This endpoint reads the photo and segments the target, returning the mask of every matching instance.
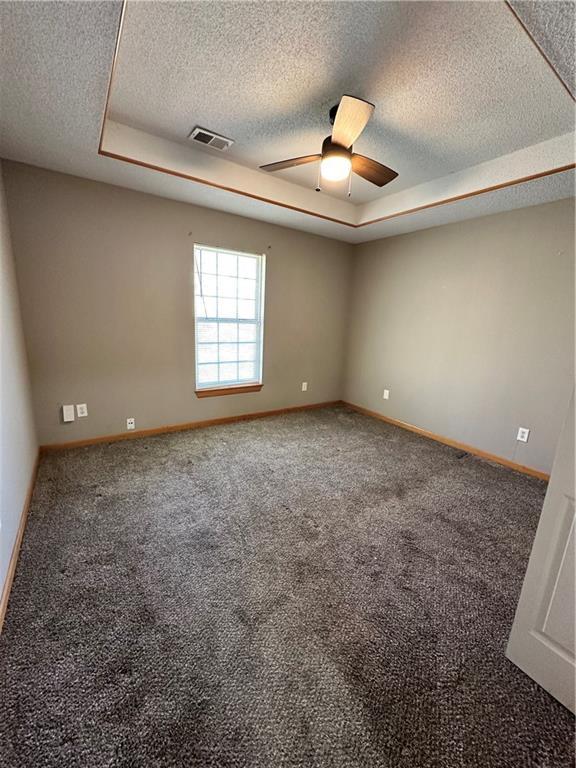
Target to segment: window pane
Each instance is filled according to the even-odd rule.
[[[193,267],[195,328],[196,387],[205,389],[257,381],[261,374],[261,353],[262,307],[260,299],[264,256],[237,253],[195,246]]]
[[[221,318],[237,318],[237,303],[236,299],[222,298],[218,298],[218,316]]]
[[[237,380],[238,367],[237,363],[221,363],[219,366],[219,379],[221,383],[233,382]]]
[[[237,265],[238,257],[234,254],[218,252],[218,274],[224,276],[237,276]]]
[[[213,365],[210,364],[206,365],[197,365],[197,371],[198,383],[209,383],[218,382],[218,365]]]
[[[195,312],[197,317],[216,317],[217,313],[217,300],[213,298],[198,296],[195,299]]]
[[[250,381],[256,380],[255,363],[253,362],[243,362],[238,364],[238,374],[239,380]]]
[[[240,323],[238,327],[239,329],[239,341],[255,341],[257,337],[257,325],[250,323]]]
[[[224,343],[219,345],[219,362],[228,361],[234,361],[238,360],[237,351],[238,344],[228,344]]]
[[[203,274],[208,273],[212,274],[216,274],[217,271],[216,266],[216,254],[214,251],[206,250],[202,250],[202,253],[200,265],[200,269]]]
[[[256,345],[249,343],[242,343],[237,346],[239,350],[237,359],[240,361],[255,361],[256,357]]]
[[[217,295],[217,280],[216,276],[203,274],[201,279],[202,293],[205,296],[209,296],[213,297]]]
[[[256,303],[255,301],[240,299],[242,300],[238,300],[238,317],[242,319],[255,319],[256,315]]]
[[[201,321],[197,323],[197,340],[199,344],[201,343],[218,342],[218,323],[214,322],[203,322]]]
[[[249,299],[256,300],[256,281],[247,279],[240,279],[237,281],[238,289],[238,297],[241,299]]]
[[[253,257],[245,256],[239,256],[238,259],[238,275],[241,277],[256,279],[257,275],[257,259]]]
[[[219,323],[219,342],[236,342],[238,338],[238,327],[237,323],[225,322],[227,323]]]
[[[218,362],[218,344],[198,344],[198,363],[205,363]]]
[[[236,298],[238,286],[237,285],[237,279],[230,277],[219,276],[218,281],[218,297],[231,297]]]

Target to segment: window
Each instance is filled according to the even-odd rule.
[[[198,396],[206,396],[209,390],[222,390],[229,387],[232,393],[239,388],[261,386],[262,376],[263,303],[265,256],[250,254],[196,245],[194,249],[196,392]]]

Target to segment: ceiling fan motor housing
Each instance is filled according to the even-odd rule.
[[[332,141],[331,136],[329,136],[324,139],[322,146],[322,157],[326,157],[328,155],[334,156],[339,155],[345,157],[350,158],[352,153],[352,145],[348,148],[345,147]]]

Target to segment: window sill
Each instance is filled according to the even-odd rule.
[[[258,392],[262,389],[263,384],[252,384],[248,385],[239,385],[217,388],[195,390],[195,393],[198,398],[213,397],[218,396],[238,394]]]

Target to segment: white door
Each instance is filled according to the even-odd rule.
[[[575,543],[574,520],[575,516],[574,463],[574,399],[573,395],[554,461],[552,472],[507,649],[507,657],[574,713],[575,705]]]

